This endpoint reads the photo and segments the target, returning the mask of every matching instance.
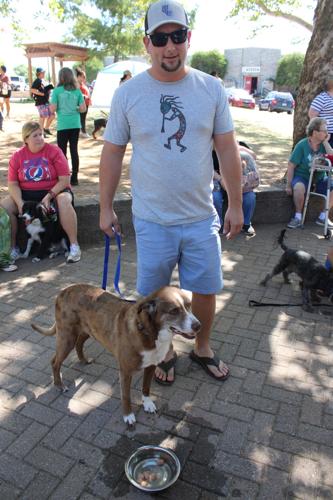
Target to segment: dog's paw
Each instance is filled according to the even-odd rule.
[[[144,409],[145,412],[150,413],[156,413],[157,409],[154,403],[151,399],[150,397],[142,396],[142,401]]]
[[[264,279],[259,282],[259,285],[264,286],[266,286],[268,281],[270,277],[270,276],[271,275],[267,274]]]
[[[53,259],[57,257],[59,254],[59,252],[55,251],[53,253],[52,251],[49,255],[49,259]]]
[[[33,263],[37,263],[40,262],[41,259],[37,257],[34,257],[32,260]]]
[[[93,363],[94,362],[94,358],[84,358],[86,357],[83,358],[79,360],[80,364],[85,365],[89,365]]]
[[[62,384],[58,385],[59,384],[54,384],[54,385],[56,388],[60,393],[64,393],[69,391],[69,389],[66,385]]]
[[[136,420],[134,413],[131,413],[127,415],[122,416],[125,423],[128,427],[132,427],[135,426]]]

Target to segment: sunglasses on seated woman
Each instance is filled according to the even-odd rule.
[[[167,45],[168,39],[170,37],[173,43],[176,44],[181,44],[185,42],[187,38],[188,29],[184,28],[172,32],[170,33],[159,32],[148,35],[147,35],[150,39],[153,45],[154,46],[158,47],[162,47]]]

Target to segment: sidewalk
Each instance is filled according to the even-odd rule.
[[[248,308],[249,299],[278,302],[300,303],[301,297],[297,279],[290,285],[284,285],[279,275],[264,289],[257,284],[281,255],[281,248],[274,248],[274,241],[282,226],[256,226],[257,234],[252,240],[240,235],[235,241],[223,242],[225,289],[218,297],[216,319],[212,336],[212,346],[231,367],[231,377],[224,383],[214,381],[188,359],[193,343],[179,338],[175,344],[178,354],[177,377],[173,387],[161,387],[153,382],[152,393],[159,412],[153,416],[145,414],[139,405],[141,378],[136,379],[132,394],[137,406],[135,410],[138,422],[134,431],[127,431],[122,421],[117,368],[114,358],[94,341],[87,341],[86,353],[96,361],[89,366],[80,366],[74,353],[65,361],[62,371],[63,377],[70,385],[70,391],[61,395],[52,385],[50,361],[55,352],[55,339],[41,336],[30,328],[31,321],[49,325],[54,321],[53,302],[60,289],[73,283],[84,282],[101,286],[104,250],[101,246],[85,248],[81,262],[67,266],[62,258],[37,264],[18,260],[19,272],[0,274],[0,496],[2,500],[22,499],[83,500],[123,498],[132,500],[148,498],[129,484],[124,473],[124,464],[128,456],[141,444],[156,444],[173,448],[181,461],[183,471],[174,486],[158,496],[175,500],[260,499],[333,499],[333,361],[332,316],[305,313],[300,307],[282,307]],[[288,231],[287,246],[303,248],[322,261],[331,243],[322,238],[321,228],[308,224],[305,230]],[[124,241],[120,287],[127,297],[135,294],[135,241],[130,238]],[[112,289],[113,267],[117,256],[116,247],[111,245],[109,283]]]

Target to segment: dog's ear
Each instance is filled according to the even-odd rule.
[[[38,218],[42,218],[47,214],[47,210],[45,206],[41,203],[38,203],[36,206],[36,213]]]
[[[140,305],[138,308],[138,314],[139,314],[144,311],[145,312],[151,316],[152,316],[156,313],[157,309],[157,300],[155,299],[151,300],[149,300],[142,303]]]

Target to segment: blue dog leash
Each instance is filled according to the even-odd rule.
[[[121,235],[114,231],[116,241],[118,249],[118,256],[115,273],[114,278],[114,287],[118,294],[123,298],[123,296],[119,288],[119,282],[121,266]],[[102,289],[106,290],[108,273],[109,254],[110,248],[110,237],[105,234],[105,246],[104,261],[103,272],[102,285]]]

